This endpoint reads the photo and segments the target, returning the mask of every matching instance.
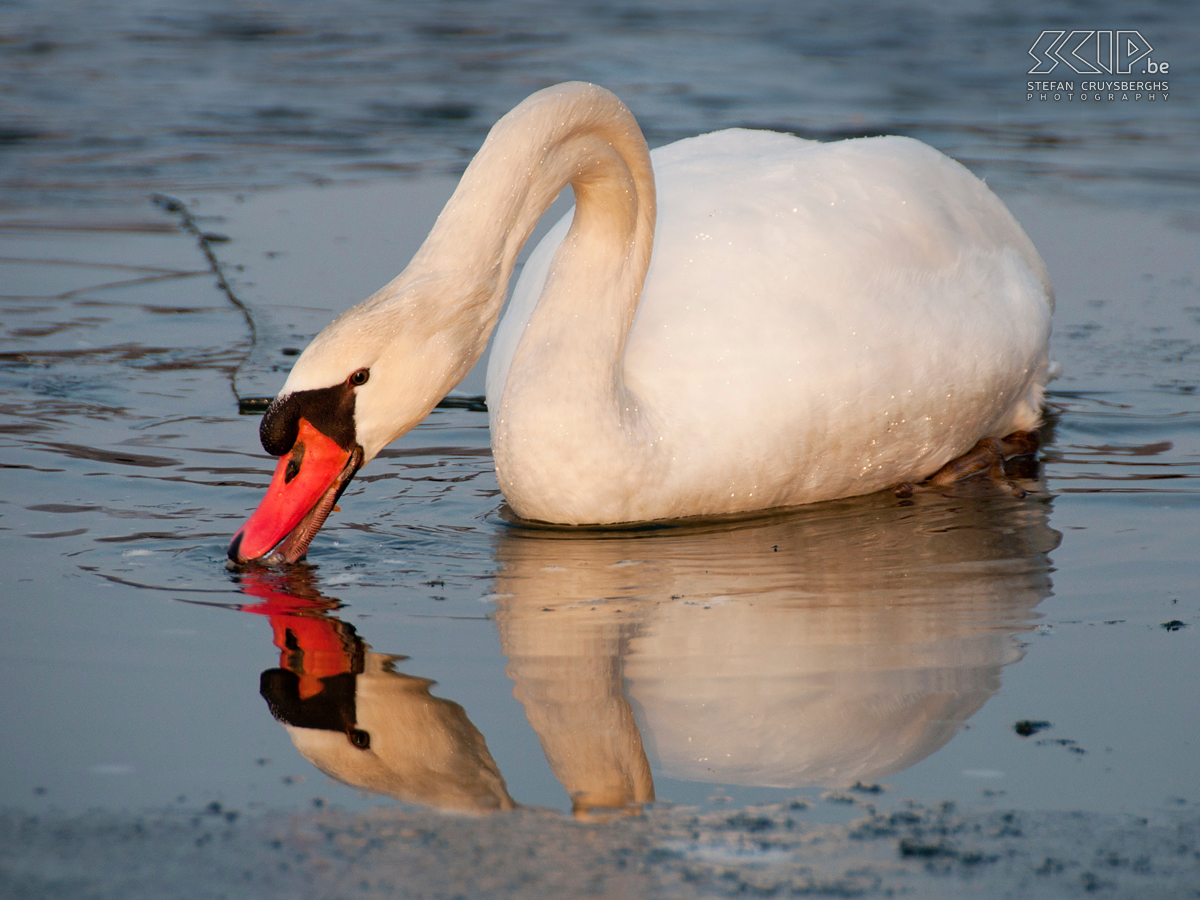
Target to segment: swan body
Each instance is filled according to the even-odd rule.
[[[262,424],[263,444],[281,459],[272,488],[281,483],[301,432],[338,446],[342,481],[311,488],[284,517],[273,512],[237,535],[229,555],[240,560],[264,556],[287,534],[276,559],[298,558],[357,466],[418,423],[476,362],[496,327],[486,386],[497,478],[509,505],[523,518],[569,524],[600,524],[741,512],[862,494],[929,475],[981,439],[1037,427],[1047,373],[1054,290],[1039,254],[1002,202],[964,167],[918,141],[892,136],[823,143],[740,128],[692,138],[649,152],[632,114],[610,93],[593,85],[567,84],[537,92],[497,123],[411,265],[380,292],[337,318],[303,353]],[[538,245],[525,266],[504,319],[496,325],[518,253],[540,215],[569,183],[577,205]]]

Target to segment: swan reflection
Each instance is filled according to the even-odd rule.
[[[899,772],[941,748],[999,687],[1001,668],[1022,656],[1016,634],[1028,628],[1033,609],[1050,591],[1048,555],[1061,537],[1047,525],[1047,504],[992,495],[977,497],[921,497],[905,506],[868,496],[769,519],[607,534],[510,528],[498,545],[497,619],[509,677],[555,773],[579,809],[647,802],[654,797],[650,768],[677,779],[749,786],[843,786]]]
[[[772,518],[606,532],[505,527],[497,535],[496,621],[514,692],[576,812],[637,807],[656,798],[652,770],[670,778],[743,786],[844,786],[880,778],[909,767],[942,747],[999,688],[1001,669],[1023,655],[1018,635],[1029,628],[1036,606],[1051,590],[1048,555],[1061,537],[1048,526],[1048,503],[988,493],[981,496],[919,496],[903,504],[881,497],[855,498]],[[301,753],[323,771],[351,785],[410,801],[459,810],[490,811],[515,806],[484,739],[459,704],[431,695],[431,681],[395,670],[400,657],[373,652],[304,577],[301,573],[245,573],[242,589],[258,601],[241,608],[270,617],[281,665],[262,674],[261,693]]]

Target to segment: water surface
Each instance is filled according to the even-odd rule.
[[[30,286],[7,302],[5,504],[13,583],[3,657],[20,703],[9,711],[4,796],[23,806],[155,806],[179,799],[282,804],[367,802],[305,763],[258,693],[261,673],[277,664],[287,614],[260,609],[264,594],[316,603],[317,635],[342,634],[359,652],[405,656],[391,667],[462,707],[514,801],[564,807],[592,795],[707,803],[713,797],[752,799],[882,782],[898,795],[1100,810],[1150,810],[1177,797],[1193,802],[1197,719],[1187,713],[1200,600],[1195,593],[1197,302],[1186,233],[1147,214],[1137,220],[1147,271],[1100,278],[1090,259],[1123,250],[1129,213],[1116,217],[1089,205],[1061,206],[1055,216],[1011,198],[1055,272],[1060,296],[1055,352],[1067,373],[1052,390],[1040,472],[1021,501],[986,487],[904,501],[883,494],[752,519],[611,532],[536,530],[510,522],[494,479],[484,412],[443,409],[361,473],[299,572],[270,579],[225,570],[224,544],[264,489],[271,467],[233,396],[281,378],[293,353],[338,305],[388,276],[390,235],[371,226],[372,210],[425,208],[400,240],[402,256],[421,238],[450,181],[371,188],[331,188],[194,198],[201,222],[234,238],[214,247],[258,324],[257,345],[249,347],[241,314],[219,294],[193,240],[160,211],[100,232],[53,231],[13,237],[7,271]],[[1052,723],[1028,738],[1013,731],[1021,719]]]
[[[1200,726],[1193,695],[1200,669],[1200,566],[1196,551],[1200,465],[1200,280],[1188,42],[1195,16],[1145,10],[1132,23],[1177,64],[1179,93],[1165,105],[1051,106],[1025,101],[1026,48],[1044,27],[1098,27],[1062,10],[919,7],[871,18],[833,7],[764,4],[736,17],[731,8],[544,9],[538,4],[355,5],[343,11],[259,3],[252,16],[227,5],[125,4],[91,27],[65,2],[6,6],[9,118],[4,134],[0,269],[0,551],[6,568],[0,665],[5,687],[0,806],[34,815],[150,809],[270,811],[408,803],[459,809],[535,805],[559,811],[654,801],[660,810],[782,804],[803,822],[848,821],[866,809],[956,801],[964,809],[1122,813],[1164,821],[1195,809]],[[903,500],[883,494],[747,519],[583,533],[524,528],[507,514],[492,471],[485,412],[442,408],[361,472],[301,567],[284,574],[229,571],[224,546],[264,491],[272,467],[237,399],[273,395],[298,351],[332,316],[394,276],[418,245],[491,121],[534,88],[572,76],[604,82],[628,99],[654,145],[711,127],[769,124],[819,138],[892,131],[925,138],[988,177],[1046,257],[1058,294],[1053,352],[1064,373],[1051,387],[1038,467],[1020,473],[1030,494],[1021,500],[983,486]],[[231,303],[182,216],[149,202],[152,191],[175,193],[191,212],[241,309]],[[371,734],[371,756],[353,744],[355,728]],[[483,392],[478,370],[459,393]],[[437,772],[413,764],[417,745]]]

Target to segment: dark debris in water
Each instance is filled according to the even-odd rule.
[[[1187,623],[1177,619],[1173,619],[1169,621],[1162,623],[1161,627],[1170,632],[1178,631],[1188,626]]]
[[[900,841],[899,848],[901,857],[921,857],[925,858],[940,857],[956,857],[958,853],[951,844],[945,841],[929,842],[923,842],[919,839],[905,838]]]
[[[1020,737],[1028,737],[1051,727],[1051,723],[1044,720],[1033,720],[1023,719],[1014,724],[1014,730]]]
[[[767,831],[776,827],[776,822],[768,816],[756,815],[743,811],[726,818],[726,825],[730,828],[743,830],[752,833]]]
[[[1080,755],[1084,755],[1088,752],[1077,744],[1079,743],[1073,739],[1063,738],[1056,739],[1045,739],[1035,742],[1039,746],[1051,746],[1055,745],[1063,747],[1073,753]]]
[[[269,407],[273,399],[272,397],[238,397],[238,412],[242,415],[251,415],[264,413]]]
[[[872,813],[844,826],[797,822],[783,805],[754,806],[737,814],[660,810],[584,823],[533,808],[481,818],[444,816],[411,808],[380,808],[358,815],[314,803],[307,813],[251,814],[230,810],[215,801],[200,809],[178,809],[134,815],[96,811],[76,817],[0,812],[0,887],[10,887],[19,876],[22,896],[59,896],[53,887],[68,879],[75,896],[120,896],[128,900],[165,896],[340,896],[353,884],[356,896],[480,896],[536,900],[586,894],[606,898],[680,898],[751,896],[920,897],[1071,896],[1102,887],[1113,896],[1194,896],[1200,852],[1200,820],[1180,818],[1167,824],[1149,824],[1145,819],[1078,813],[965,813],[917,805],[900,817]]]
[[[877,783],[873,783],[865,784],[861,781],[857,781],[849,790],[860,793],[873,794],[881,794],[886,790],[883,786]]]

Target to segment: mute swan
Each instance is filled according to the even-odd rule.
[[[613,94],[592,84],[570,83],[538,91],[497,122],[409,267],[376,294],[337,317],[304,351],[260,424],[263,447],[280,458],[265,499],[229,545],[231,560],[299,560],[357,469],[424,418],[480,357],[500,314],[518,253],[538,219],[567,184],[577,205],[533,251],[497,332],[486,381],[492,444],[498,483],[518,516],[559,524],[601,524],[752,511],[862,494],[929,476],[980,441],[1036,428],[1047,375],[1053,292],[1045,266],[1031,242],[999,199],[965,168],[917,140],[887,137],[820,143],[775,133],[735,129],[683,140],[650,153],[633,115]]]

